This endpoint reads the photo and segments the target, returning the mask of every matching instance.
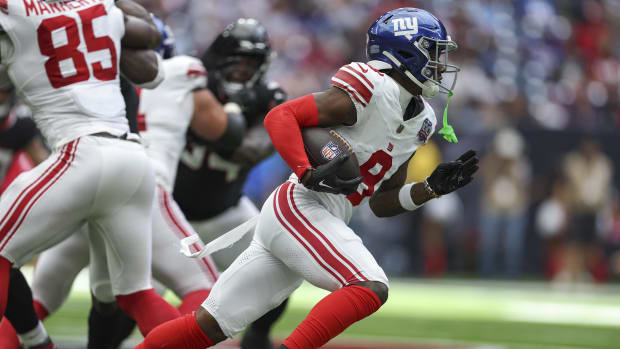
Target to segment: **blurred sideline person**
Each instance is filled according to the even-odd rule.
[[[367,45],[368,63],[354,62],[344,66],[331,78],[331,86],[326,91],[308,95],[285,103],[271,110],[264,122],[276,149],[294,172],[289,180],[276,189],[263,205],[251,245],[221,275],[209,296],[195,314],[170,321],[153,330],[137,348],[201,349],[235,336],[250,323],[278,305],[306,280],[316,286],[332,292],[312,308],[306,318],[283,343],[281,348],[306,349],[321,347],[352,324],[377,311],[388,298],[388,281],[386,275],[359,238],[347,225],[355,207],[367,201],[376,216],[387,217],[417,209],[428,200],[454,191],[469,183],[478,167],[475,151],[468,151],[455,161],[440,164],[424,182],[405,184],[408,162],[418,147],[424,144],[434,132],[437,121],[431,106],[420,96],[431,98],[440,92],[451,93],[455,80],[445,86],[440,82],[447,72],[456,74],[458,68],[447,63],[448,51],[456,49],[456,43],[450,39],[442,23],[427,11],[413,8],[400,8],[385,13],[369,28]],[[313,168],[308,160],[301,135],[301,128],[314,126],[328,127],[338,132],[351,146],[360,164],[361,177],[345,180],[337,177],[338,168],[349,158],[343,149],[327,163]],[[447,130],[441,131],[453,141],[454,134]]]
[[[263,125],[264,116],[272,108],[286,100],[286,94],[275,81],[266,81],[265,76],[273,55],[266,28],[253,18],[241,18],[228,26],[217,37],[204,54],[202,60],[208,72],[208,87],[219,101],[229,107],[234,103],[239,106],[247,125],[247,132],[240,146],[234,149],[224,149],[206,140],[189,129],[186,146],[179,163],[173,196],[203,242],[207,243],[258,214],[258,209],[241,191],[251,168],[273,153],[274,149]],[[284,303],[255,322],[245,333],[241,343],[243,349],[273,348],[268,336],[269,330],[285,308]],[[216,252],[212,256],[220,270],[225,270],[250,244],[253,234],[248,234],[245,238],[226,249]]]
[[[481,233],[478,246],[479,262],[479,271],[482,276],[491,277],[498,276],[498,270],[505,277],[518,277],[521,273],[523,261],[523,250],[525,243],[525,234],[528,217],[527,212],[530,204],[529,191],[531,176],[531,167],[524,151],[525,146],[523,138],[514,128],[503,128],[496,133],[491,151],[482,159],[480,172],[482,187],[481,206],[482,210],[480,219]]]
[[[157,49],[165,58],[161,64],[166,77],[156,89],[140,89],[140,104],[138,110],[137,125],[146,147],[146,151],[155,171],[155,198],[153,202],[152,231],[153,277],[174,292],[182,301],[179,310],[184,315],[196,309],[209,292],[219,273],[209,257],[198,260],[189,259],[179,253],[179,240],[195,233],[171,196],[171,191],[180,154],[185,144],[185,135],[189,126],[196,134],[225,149],[237,147],[241,142],[245,125],[241,116],[236,114],[226,114],[220,104],[206,88],[206,72],[200,60],[187,56],[173,56],[173,37],[169,29],[159,19],[153,18],[162,32],[164,44]],[[58,245],[46,251],[40,256],[33,283],[35,302],[48,314],[57,310],[67,297],[74,279],[78,272],[88,264],[89,254],[84,233],[77,233]],[[130,334],[133,325],[122,320],[122,311],[113,305],[114,299],[109,293],[109,280],[105,275],[90,268],[91,292],[98,301],[93,307],[89,321],[91,332],[96,326],[107,327],[105,331],[96,331],[101,335],[89,337],[89,348],[117,347],[124,338]],[[118,321],[108,323],[92,321],[93,311],[105,313]],[[117,329],[117,322],[128,325]]]
[[[134,10],[143,8],[127,0],[116,1],[106,0],[94,3],[76,2],[72,4],[39,2],[35,8],[26,2],[10,0],[0,2],[0,59],[15,90],[33,111],[33,118],[53,151],[50,157],[31,170],[23,173],[15,179],[0,199],[0,315],[6,315],[20,335],[24,347],[54,348],[53,344],[34,312],[31,290],[18,268],[40,252],[63,240],[86,222],[91,226],[90,247],[101,254],[93,263],[108,268],[112,286],[112,293],[124,310],[137,321],[144,335],[161,322],[178,317],[179,312],[154,292],[150,283],[150,216],[154,175],[144,150],[129,131],[119,84],[119,71],[128,65],[137,64],[145,68],[139,72],[130,72],[127,76],[137,82],[156,85],[161,79],[157,56],[149,49],[157,46],[161,37],[151,21],[134,15]],[[65,42],[53,38],[64,33]],[[96,34],[92,24],[96,20],[98,30]]]
[[[580,144],[578,149],[566,155],[563,162],[563,172],[568,184],[570,221],[570,228],[568,232],[568,240],[565,248],[566,268],[555,279],[570,283],[594,281],[603,281],[609,276],[605,264],[601,243],[601,239],[597,230],[597,216],[611,203],[611,186],[613,175],[613,169],[610,158],[601,150],[595,140],[586,138]]]

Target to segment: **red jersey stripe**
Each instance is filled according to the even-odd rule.
[[[371,83],[366,76],[352,65],[346,65],[345,68],[347,68],[351,71],[352,71],[358,76],[364,80],[371,89],[374,89],[374,84]],[[360,68],[361,70],[361,66],[358,64],[357,64]]]
[[[341,69],[333,76],[339,79],[351,86],[354,90],[358,92],[367,103],[369,103],[372,96],[372,92],[362,83],[360,79],[346,70]]]
[[[331,81],[332,85],[336,86],[346,91],[347,92],[364,107],[367,105],[358,95],[354,90],[347,85],[345,85],[333,79]]]

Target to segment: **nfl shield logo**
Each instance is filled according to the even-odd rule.
[[[418,133],[418,139],[422,142],[426,142],[429,135],[432,129],[432,123],[427,119],[425,119]]]
[[[324,158],[329,161],[330,161],[337,156],[340,152],[338,145],[337,145],[331,141],[328,143],[322,148],[321,153],[323,157]]]

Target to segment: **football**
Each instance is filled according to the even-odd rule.
[[[349,180],[360,176],[359,164],[355,155],[352,151],[351,145],[339,134],[333,130],[317,127],[302,128],[302,137],[306,153],[311,164],[314,167],[327,163],[343,152],[350,153],[349,159],[342,164],[337,174],[338,178],[345,180]]]

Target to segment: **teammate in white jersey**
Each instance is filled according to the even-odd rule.
[[[198,260],[185,258],[179,251],[179,240],[195,233],[171,195],[172,188],[180,155],[185,145],[185,136],[189,128],[203,139],[216,142],[221,147],[234,149],[240,144],[244,133],[244,122],[241,115],[225,112],[222,106],[206,87],[206,72],[200,60],[187,56],[170,57],[173,45],[168,30],[163,30],[164,44],[158,50],[164,58],[162,65],[166,78],[156,89],[140,89],[140,102],[138,112],[138,125],[147,153],[155,171],[156,183],[152,220],[153,242],[153,277],[174,292],[182,301],[179,310],[184,315],[195,310],[208,294],[219,273],[210,257]],[[67,297],[77,272],[87,266],[89,259],[88,244],[84,233],[77,233],[56,246],[42,253],[33,280],[34,299],[50,314],[56,311]],[[109,288],[107,274],[91,270],[91,288],[96,299],[104,304],[115,300],[106,292]],[[96,343],[88,344],[92,348],[106,347],[103,343],[107,338],[99,338]],[[58,276],[58,269],[67,271]],[[90,326],[98,326],[90,321]],[[89,338],[89,342],[93,342],[94,338]]]
[[[85,223],[89,224],[91,250],[99,253],[92,263],[108,269],[113,292],[121,307],[137,321],[144,335],[161,322],[180,316],[178,311],[154,292],[150,281],[150,216],[152,207],[154,178],[152,168],[142,146],[129,135],[119,83],[119,69],[121,58],[121,41],[135,49],[148,49],[159,34],[153,25],[139,18],[126,15],[110,0],[91,0],[71,1],[9,0],[0,2],[0,25],[4,33],[0,37],[0,58],[17,93],[33,111],[33,118],[52,148],[52,155],[33,169],[17,177],[0,198],[0,314],[4,314],[10,288],[12,305],[32,311],[32,300],[29,289],[23,278],[9,278],[11,267],[18,268],[38,253],[61,241]],[[26,347],[38,346],[46,336],[39,323],[39,328],[21,338]],[[134,63],[140,61],[134,53],[127,53]],[[151,63],[144,61],[145,69]]]
[[[400,8],[383,14],[369,29],[367,47],[369,63],[352,63],[341,68],[334,76],[329,89],[282,104],[268,114],[265,124],[276,149],[296,173],[275,191],[263,206],[252,244],[220,277],[209,296],[194,316],[186,316],[157,326],[137,348],[204,348],[242,331],[246,325],[283,300],[305,280],[331,292],[312,309],[306,318],[284,342],[282,348],[298,349],[318,348],[352,324],[376,311],[388,299],[388,279],[359,237],[346,225],[353,209],[367,199],[376,216],[391,216],[415,209],[430,199],[454,191],[470,182],[479,162],[474,151],[467,152],[455,161],[439,165],[423,183],[405,184],[407,165],[419,145],[423,145],[434,132],[436,120],[433,110],[420,96],[431,98],[441,91],[451,94],[452,86],[442,86],[442,74],[459,70],[446,62],[448,51],[456,48],[441,22],[427,11],[412,8]],[[363,183],[351,180],[329,188],[319,184],[325,180],[332,182],[343,155],[317,168],[311,167],[304,149],[300,128],[318,125],[336,130],[350,143],[359,162]]]

